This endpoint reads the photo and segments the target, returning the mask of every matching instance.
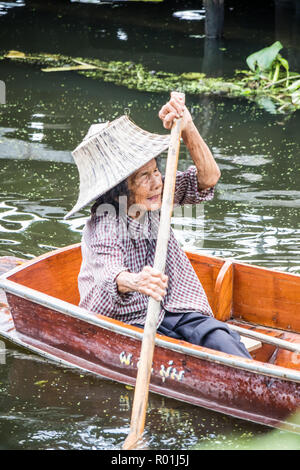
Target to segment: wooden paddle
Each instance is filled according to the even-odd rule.
[[[140,358],[136,382],[134,398],[131,419],[130,431],[123,445],[124,450],[135,449],[142,436],[144,429],[149,390],[149,386],[151,373],[154,350],[157,325],[161,306],[159,302],[150,297],[148,306],[147,315],[143,336]],[[159,270],[164,274],[170,230],[171,217],[173,209],[173,205],[175,186],[175,182],[177,169],[181,134],[181,124],[182,118],[173,121],[167,161],[160,220],[154,263],[154,268]]]

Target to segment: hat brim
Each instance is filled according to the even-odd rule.
[[[89,139],[85,139],[72,153],[78,168],[80,180],[80,187],[78,200],[72,210],[68,212],[64,219],[68,219],[111,189],[118,184],[125,180],[144,165],[168,149],[170,136],[150,133],[140,128],[126,116],[122,116],[103,128]]]

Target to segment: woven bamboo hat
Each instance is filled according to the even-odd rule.
[[[138,126],[125,115],[113,121],[102,124],[96,124],[91,126],[87,134],[82,142],[72,153],[74,159],[78,169],[80,182],[79,187],[79,197],[73,209],[63,218],[67,219],[122,181],[168,148],[170,136],[150,133],[138,127]]]

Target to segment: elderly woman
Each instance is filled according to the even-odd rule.
[[[232,331],[223,323],[215,319],[202,286],[187,257],[177,241],[172,230],[170,234],[165,274],[153,269],[159,213],[162,201],[163,179],[158,167],[156,159],[153,158],[124,180],[97,199],[84,229],[82,241],[82,252],[83,260],[78,280],[81,299],[80,306],[84,308],[142,328],[145,322],[149,296],[162,303],[157,328],[158,333],[228,353],[252,358],[240,340],[238,334]],[[212,199],[215,186],[220,177],[220,171],[209,149],[201,137],[182,98],[181,94],[173,92],[170,99],[160,110],[159,117],[166,129],[170,129],[175,118],[182,117],[182,137],[195,165],[182,172],[177,172],[174,203],[182,205],[203,203]]]

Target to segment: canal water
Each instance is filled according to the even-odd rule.
[[[88,211],[83,211],[68,222],[62,219],[77,200],[78,173],[70,154],[93,123],[110,120],[128,111],[135,122],[149,131],[165,133],[156,114],[169,95],[141,92],[87,78],[75,72],[44,73],[41,67],[0,60],[0,80],[5,83],[6,105],[0,105],[0,167],[1,175],[0,198],[0,256],[12,255],[28,259],[57,247],[79,242]],[[17,0],[0,3],[0,51],[42,52],[108,60],[129,60],[143,64],[152,70],[177,72],[204,72],[211,76],[232,76],[235,70],[246,68],[245,57],[279,39],[284,46],[281,54],[289,60],[291,70],[300,71],[300,15],[295,2],[254,2],[242,8],[239,1],[225,2],[225,35],[221,41],[206,40],[204,32],[204,11],[200,1],[179,2],[81,1],[44,2]],[[200,132],[210,147],[223,173],[213,201],[196,210],[191,208],[175,213],[172,222],[177,237],[184,249],[238,260],[300,275],[300,186],[299,181],[300,113],[277,115],[244,100],[202,96],[186,96],[187,105]],[[2,342],[0,358],[0,449],[119,449],[128,433],[133,395],[132,388],[53,364]],[[268,428],[150,394],[146,423],[146,436],[149,449],[166,449],[221,448],[225,445],[235,449],[250,446],[253,437],[266,436],[271,432]],[[182,145],[179,165],[183,170],[192,163]],[[280,432],[275,448],[284,446],[285,433]]]

